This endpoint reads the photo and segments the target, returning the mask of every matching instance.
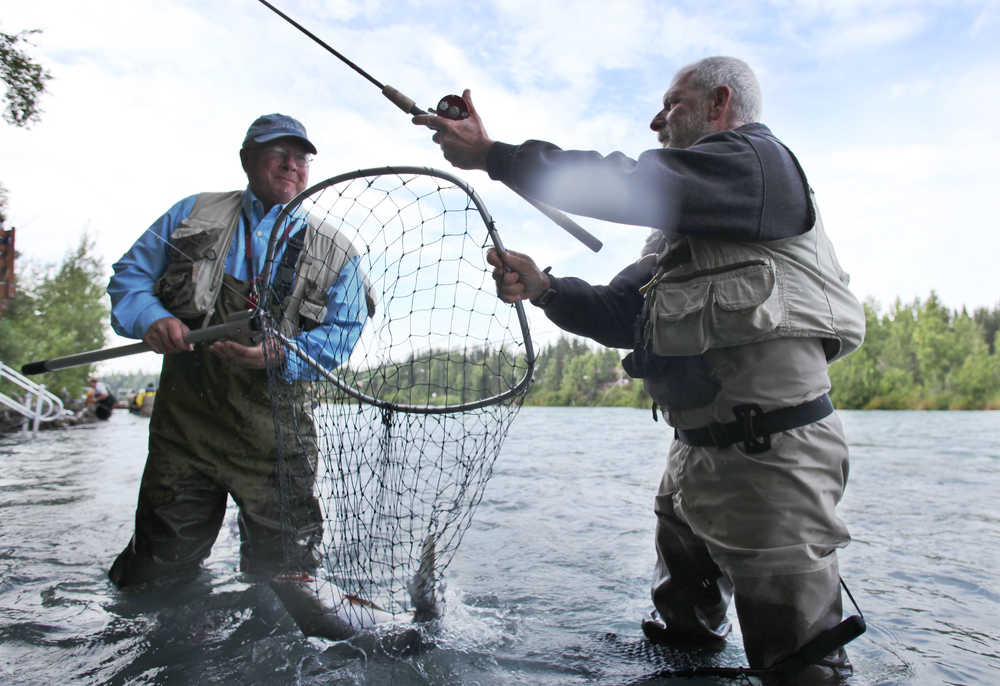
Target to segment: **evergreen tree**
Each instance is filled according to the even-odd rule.
[[[865,407],[879,392],[882,372],[879,368],[879,361],[887,343],[887,331],[879,319],[877,302],[869,300],[864,303],[866,322],[865,340],[861,348],[845,358],[840,359],[830,365],[829,372],[832,388],[831,397],[836,407],[847,408]]]
[[[982,327],[983,335],[991,355],[995,353],[995,340],[998,329],[1000,329],[1000,302],[993,309],[983,308],[978,308],[974,311],[973,316],[974,320]]]
[[[897,299],[887,315],[879,317],[875,303],[866,303],[867,330],[865,343],[859,351],[831,365],[830,374],[835,405],[846,409],[994,409],[1000,406],[1000,360],[989,344],[991,339],[987,329],[997,312],[980,309],[971,317],[964,308],[957,313],[946,310],[933,290],[928,299],[904,305]]]
[[[954,338],[963,358],[949,371],[947,382],[949,393],[948,409],[975,409],[989,406],[1000,392],[1000,359],[994,354],[990,354],[989,346],[982,334],[982,327],[971,317],[964,313],[954,321]]]

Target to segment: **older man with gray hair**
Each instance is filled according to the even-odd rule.
[[[841,424],[829,399],[828,363],[858,348],[864,337],[864,315],[823,227],[810,186],[794,154],[759,121],[762,100],[756,77],[744,61],[713,56],[680,69],[650,125],[662,146],[632,159],[622,154],[564,150],[542,140],[510,145],[490,140],[466,90],[470,117],[458,122],[427,114],[413,120],[434,130],[445,157],[460,168],[481,169],[525,195],[571,212],[655,229],[644,256],[602,286],[540,270],[529,256],[511,251],[488,253],[503,301],[529,300],[563,329],[613,347],[633,349],[623,362],[627,373],[641,379],[674,431],[668,462],[655,500],[657,561],[652,591],[655,613],[642,624],[646,636],[655,642],[719,646],[728,633],[727,608],[734,599],[750,667],[774,670],[777,679],[801,683],[839,679],[852,671],[843,649],[842,608],[836,550],[849,542],[849,532],[834,510],[846,487],[849,455]],[[824,655],[808,654],[816,645],[825,645]]]

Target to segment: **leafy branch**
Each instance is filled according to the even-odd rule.
[[[19,44],[33,45],[27,36],[41,31],[34,29],[11,34],[0,32],[0,77],[7,86],[5,97],[7,105],[3,114],[3,119],[14,126],[25,127],[39,120],[41,111],[37,102],[45,90],[46,82],[52,78],[51,74],[32,59],[24,50],[19,48]]]

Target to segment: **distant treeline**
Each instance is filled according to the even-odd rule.
[[[842,409],[1000,409],[1000,359],[995,350],[996,336],[1000,323],[1000,306],[976,309],[971,315],[965,310],[949,311],[932,291],[927,300],[904,304],[898,300],[884,315],[874,301],[865,302],[867,326],[866,339],[860,350],[830,366],[833,402]],[[618,350],[596,349],[581,340],[564,337],[541,351],[536,362],[535,381],[525,403],[533,405],[617,405],[647,407],[652,403],[639,381],[629,379],[621,370]]]
[[[897,300],[884,315],[872,301],[865,304],[867,324],[866,340],[861,349],[830,367],[834,403],[841,409],[1000,409],[1000,359],[996,352],[996,334],[1000,324],[1000,305],[991,308],[977,308],[971,316],[964,308],[960,311],[948,311],[933,291],[927,300],[904,304]]]
[[[1000,409],[1000,358],[994,349],[1000,321],[1000,306],[976,309],[971,315],[965,310],[948,311],[933,291],[927,299],[905,304],[897,300],[885,314],[871,301],[865,303],[867,324],[866,341],[859,351],[830,365],[833,403],[841,409]],[[652,402],[639,380],[629,378],[620,367],[621,350],[603,348],[579,338],[564,335],[538,351],[532,383],[524,404],[559,406],[622,406],[648,408]],[[466,366],[457,352],[435,351],[409,360],[393,368],[384,368],[378,379],[360,373],[353,381],[362,390],[384,398],[390,395],[376,386],[408,388],[415,398],[433,394],[432,403],[452,403],[496,393],[517,381],[523,360],[513,363],[508,353],[480,351],[469,352]],[[147,380],[110,378],[117,386],[141,387]],[[397,399],[404,402],[412,399],[402,394]]]
[[[619,350],[593,346],[581,339],[561,336],[555,343],[542,348],[537,355],[533,383],[526,398],[525,405],[649,407],[652,401],[644,389],[641,380],[632,379],[625,374],[620,363],[621,356]]]
[[[841,409],[1000,409],[1000,357],[995,350],[1000,318],[1000,305],[968,312],[947,310],[933,291],[927,299],[904,304],[898,300],[884,314],[873,300],[865,303],[867,334],[862,349],[830,366],[833,402]],[[0,359],[18,362],[99,347],[103,342],[106,312],[98,282],[99,264],[92,257],[92,243],[85,237],[59,268],[20,281],[20,292],[0,321]],[[650,407],[651,402],[640,381],[629,378],[620,367],[621,351],[601,347],[579,338],[565,335],[538,350],[533,379],[525,402],[529,405]],[[353,378],[352,385],[376,396],[387,397],[386,388],[402,388],[398,400],[433,395],[435,403],[453,403],[496,393],[516,382],[523,371],[523,359],[513,360],[506,351],[467,351],[465,365],[459,352],[435,351],[382,370],[378,379],[362,373]],[[43,375],[44,383],[70,397],[81,393],[89,367]],[[107,374],[103,379],[114,391],[137,390],[157,381],[156,373],[138,372],[131,374]]]

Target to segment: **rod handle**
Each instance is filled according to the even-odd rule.
[[[27,376],[38,374],[48,371],[46,365],[48,361],[38,361],[24,364],[21,369],[21,373]]]
[[[426,112],[416,106],[415,101],[391,86],[385,85],[381,90],[383,95],[403,111],[412,115],[426,114]]]
[[[28,376],[106,360],[146,352],[151,350],[145,341],[128,345],[78,353],[56,358],[28,363],[22,366],[21,373]],[[188,343],[193,344],[251,333],[256,330],[257,322],[253,317],[253,312],[235,314],[225,323],[191,331],[183,339]]]

